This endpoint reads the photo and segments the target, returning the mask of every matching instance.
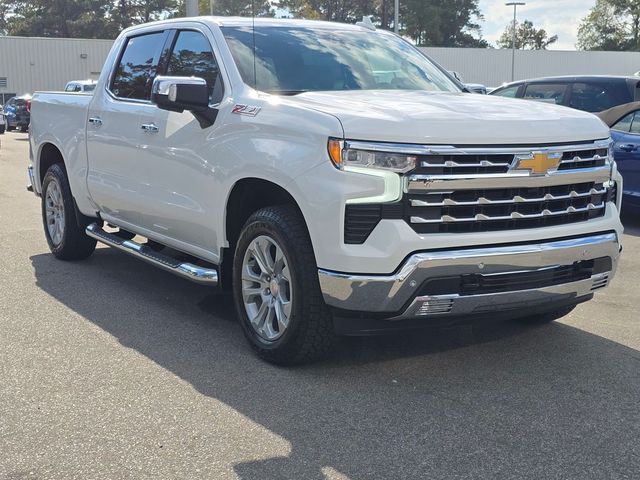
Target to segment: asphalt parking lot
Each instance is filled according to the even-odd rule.
[[[50,256],[42,231],[39,200],[25,190],[28,143],[25,134],[11,132],[0,137],[0,479],[199,478],[283,479],[544,478],[639,478],[640,457],[640,225],[629,224],[624,239],[625,253],[612,286],[559,322],[538,327],[506,322],[381,338],[345,339],[332,359],[312,366],[289,369],[273,367],[253,357],[235,320],[230,298],[160,271],[114,250],[100,247],[88,261],[64,264]]]

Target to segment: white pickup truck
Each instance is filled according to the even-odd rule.
[[[240,322],[251,345],[265,360],[285,364],[308,361],[328,352],[336,334],[370,334],[396,329],[499,317],[529,317],[545,322],[561,317],[611,281],[621,252],[619,210],[622,180],[611,157],[609,130],[597,117],[564,107],[464,93],[449,74],[400,37],[370,27],[293,20],[252,19],[202,17],[159,22],[127,29],[115,41],[93,95],[40,92],[33,97],[29,171],[33,191],[41,197],[44,231],[53,255],[66,261],[89,257],[99,241],[196,282],[232,288]]]

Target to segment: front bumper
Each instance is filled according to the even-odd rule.
[[[498,246],[432,251],[413,254],[391,275],[358,275],[319,270],[320,285],[326,303],[340,313],[350,315],[364,313],[391,320],[400,320],[412,318],[430,318],[457,317],[474,314],[534,309],[545,305],[576,304],[589,298],[594,290],[605,287],[614,275],[621,248],[616,232],[606,232],[587,236],[559,239],[541,243],[511,244]],[[434,288],[433,279],[453,279],[473,279],[493,285],[490,293],[461,291],[425,295],[425,288]],[[578,265],[595,265],[590,275],[588,268],[578,271]],[[571,272],[580,273],[571,277]],[[510,279],[520,279],[512,283]],[[563,283],[562,278],[570,279]]]

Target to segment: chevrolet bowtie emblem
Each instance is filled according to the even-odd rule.
[[[563,155],[560,153],[533,152],[530,154],[520,155],[516,155],[513,170],[529,170],[532,175],[543,175],[557,170]]]

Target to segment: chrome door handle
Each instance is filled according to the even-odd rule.
[[[141,125],[141,129],[149,133],[158,133],[159,129],[154,123],[149,123],[151,124],[143,124]]]
[[[102,124],[103,123],[101,118],[99,117],[90,117],[88,120],[89,123],[97,127],[101,126]]]

